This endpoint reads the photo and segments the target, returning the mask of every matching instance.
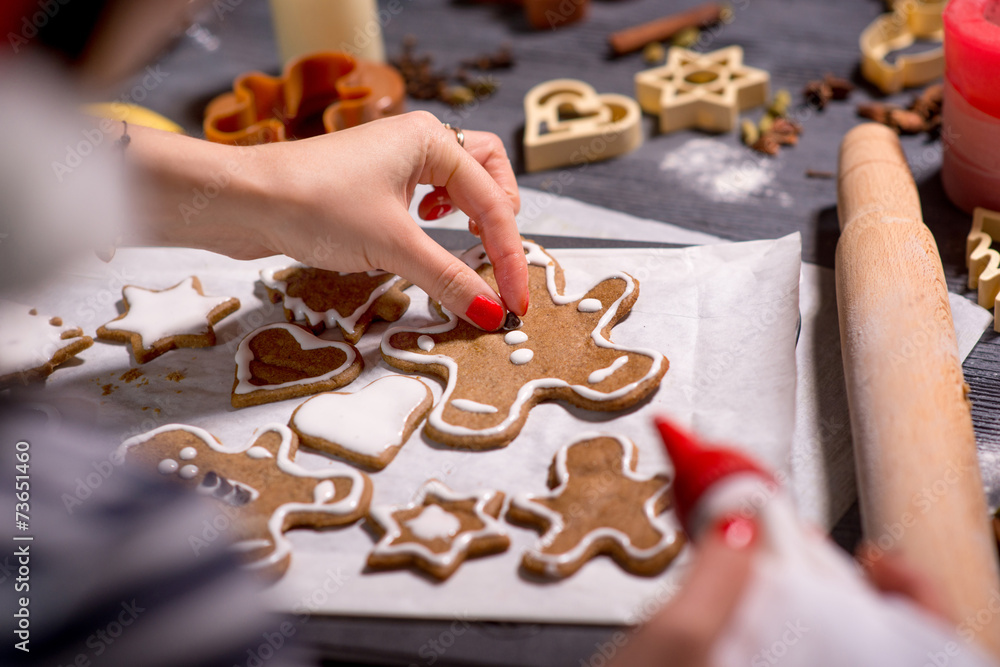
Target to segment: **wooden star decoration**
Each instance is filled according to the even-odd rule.
[[[702,54],[678,47],[671,47],[665,65],[637,73],[635,80],[638,101],[643,110],[659,117],[660,133],[666,133],[691,127],[716,132],[728,132],[736,126],[739,112],[765,103],[768,95],[769,75],[766,71],[743,65],[743,49],[737,45]]]
[[[378,569],[394,569],[413,565],[441,580],[448,578],[466,559],[498,553],[508,549],[510,540],[498,519],[504,500],[503,492],[489,490],[472,493],[457,493],[438,480],[431,479],[423,485],[412,502],[403,506],[387,506],[373,507],[368,514],[371,524],[383,535],[368,558],[368,566]]]
[[[661,573],[680,552],[684,542],[683,537],[662,514],[670,505],[668,493],[670,480],[665,475],[645,476],[637,474],[638,450],[631,441],[622,437],[602,434],[588,434],[559,450],[550,469],[549,487],[554,489],[547,495],[518,494],[512,497],[507,515],[508,520],[544,530],[536,546],[525,551],[521,562],[525,570],[548,578],[564,578],[576,572],[589,560],[601,554],[609,555],[624,569],[633,574],[652,576]]]

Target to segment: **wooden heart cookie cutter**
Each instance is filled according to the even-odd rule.
[[[921,53],[898,56],[893,64],[886,60],[888,53],[909,47],[918,39],[943,42],[943,27],[941,15],[946,2],[940,1],[908,0],[904,1],[897,0],[891,4],[895,11],[878,16],[861,34],[859,40],[861,55],[861,72],[865,79],[874,84],[885,94],[897,93],[904,88],[922,85],[942,76],[944,71],[944,57],[943,48],[939,47]]]
[[[524,137],[524,152],[526,171],[533,172],[568,165],[603,160],[623,154],[635,149],[642,143],[641,112],[638,103],[630,97],[616,94],[598,94],[588,83],[571,79],[558,79],[538,84],[529,91],[524,100],[526,123]]]
[[[379,63],[355,59],[348,54],[337,52],[321,52],[307,55],[289,62],[281,77],[274,77],[258,72],[244,73],[235,79],[232,91],[216,97],[207,106],[203,125],[205,136],[209,141],[233,145],[251,145],[304,138],[355,126],[374,119],[402,113],[404,109],[405,86],[401,75],[392,67]]]
[[[969,271],[968,288],[978,290],[978,303],[981,307],[994,310],[994,330],[1000,333],[1000,320],[997,315],[1000,311],[1000,253],[990,247],[993,243],[1000,240],[1000,213],[979,207],[974,210],[972,227],[967,237],[966,252],[966,261]]]

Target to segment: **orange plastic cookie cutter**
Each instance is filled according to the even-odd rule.
[[[990,247],[1000,239],[1000,213],[979,207],[974,210],[972,227],[967,237],[966,252],[966,261],[969,269],[968,288],[978,290],[978,302],[981,307],[994,310],[994,330],[1000,333],[1000,319],[996,316],[1000,311],[1000,253]]]
[[[250,145],[305,138],[356,126],[371,120],[401,113],[404,109],[405,86],[401,76],[393,67],[375,62],[355,59],[348,54],[337,52],[320,52],[301,57],[288,63],[281,77],[274,77],[258,72],[248,72],[234,79],[233,91],[217,96],[207,105],[203,126],[206,139],[214,142],[235,145]]]

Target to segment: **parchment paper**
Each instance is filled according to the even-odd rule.
[[[535,407],[521,435],[506,449],[472,453],[436,446],[416,433],[384,471],[373,474],[375,503],[405,503],[424,480],[436,476],[459,491],[495,487],[507,492],[544,492],[548,466],[557,449],[588,431],[612,431],[633,438],[640,450],[639,471],[650,474],[669,468],[649,421],[653,412],[663,412],[711,437],[741,443],[774,468],[786,468],[794,424],[795,338],[798,303],[800,242],[797,234],[777,240],[670,250],[552,250],[566,270],[567,290],[575,293],[611,270],[626,270],[641,280],[640,297],[629,318],[614,329],[612,339],[623,344],[656,347],[664,352],[672,364],[658,392],[644,404],[623,414],[594,415],[555,403]],[[163,289],[194,273],[200,277],[207,294],[238,296],[243,307],[219,327],[220,345],[208,349],[172,351],[138,368],[143,376],[128,383],[122,376],[133,365],[125,346],[98,342],[80,355],[82,362],[55,372],[45,391],[57,389],[91,405],[95,414],[125,437],[174,421],[202,426],[226,442],[245,442],[257,428],[271,422],[285,423],[301,399],[235,411],[229,404],[236,344],[245,332],[264,323],[284,320],[280,307],[267,302],[255,280],[260,267],[283,263],[279,258],[243,263],[195,250],[122,249],[111,265],[86,260],[25,300],[46,314],[59,315],[90,332],[115,316],[123,281]],[[627,623],[643,617],[645,600],[666,600],[682,567],[676,563],[664,577],[648,579],[625,574],[607,558],[596,559],[566,581],[545,585],[518,575],[519,553],[537,538],[535,531],[509,526],[513,546],[506,554],[469,561],[443,585],[408,571],[363,574],[363,564],[374,540],[358,523],[345,529],[292,531],[293,563],[266,601],[276,609],[314,613],[588,623]],[[374,325],[360,344],[367,368],[347,390],[355,390],[391,371],[379,360],[378,341],[387,324]],[[415,288],[409,290],[413,305],[404,320],[417,324],[432,321],[424,294]],[[345,465],[306,451],[299,458],[309,466]],[[437,398],[441,384],[427,379]]]
[[[857,498],[852,444],[840,346],[839,326],[833,270],[803,262],[800,289],[802,329],[797,351],[796,425],[791,458],[791,490],[802,518],[826,529],[831,529]],[[661,221],[647,220],[532,189],[521,187],[522,208],[518,220],[522,233],[580,236],[598,238],[705,245],[725,242],[720,238]],[[960,357],[964,361],[992,321],[992,313],[964,296],[951,293],[950,298]],[[431,223],[436,227],[465,229],[467,219],[457,213]],[[986,450],[980,450],[981,468],[997,467]]]

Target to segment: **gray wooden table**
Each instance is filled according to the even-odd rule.
[[[818,113],[799,106],[793,112],[805,128],[799,146],[768,159],[742,148],[734,133],[716,138],[736,150],[743,150],[751,166],[766,160],[775,177],[768,191],[736,202],[697,193],[660,165],[665,158],[702,134],[688,130],[658,137],[654,117],[643,118],[644,145],[632,154],[575,170],[560,194],[605,207],[737,240],[772,238],[797,231],[803,235],[803,260],[832,268],[838,234],[835,181],[805,178],[806,169],[835,171],[840,137],[859,121],[853,110],[856,103],[880,96],[858,76],[858,34],[885,6],[881,0],[822,1],[732,0],[736,20],[705,35],[700,51],[742,44],[747,65],[769,70],[773,89],[788,88],[796,97],[805,83],[828,72],[853,78],[859,87],[849,103],[834,103]],[[524,125],[522,98],[533,85],[549,79],[566,77],[586,80],[599,91],[634,95],[632,74],[647,67],[638,54],[612,60],[606,53],[607,33],[694,5],[696,1],[593,0],[588,21],[556,31],[530,31],[519,8],[442,0],[399,0],[403,9],[383,26],[388,54],[399,54],[404,34],[414,34],[421,50],[433,53],[437,66],[451,69],[462,60],[510,42],[518,62],[514,69],[495,73],[501,85],[497,95],[460,112],[439,103],[409,101],[409,109],[426,109],[465,128],[493,131],[503,139],[519,173],[520,185],[543,189],[551,186],[553,173],[524,174],[519,145]],[[449,634],[450,623],[351,619],[313,619],[302,634],[319,647],[329,664],[572,665],[584,664],[612,632],[611,628],[478,624],[461,635]],[[215,0],[198,19],[216,41],[184,36],[157,64],[168,75],[141,102],[181,123],[193,135],[200,136],[204,103],[229,88],[235,75],[253,68],[276,74],[279,66],[266,0]],[[940,247],[950,290],[965,294],[964,240],[971,220],[945,199],[939,179],[940,145],[920,137],[903,137],[903,146],[913,165],[926,219]],[[1000,336],[987,332],[964,364],[983,462],[1000,453]],[[856,505],[833,531],[838,542],[849,549],[859,536]],[[984,465],[984,477],[992,506],[1000,503],[1000,475]],[[442,653],[431,646],[443,636],[449,645]],[[889,100],[906,104],[912,94],[902,93]]]

